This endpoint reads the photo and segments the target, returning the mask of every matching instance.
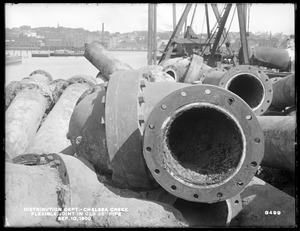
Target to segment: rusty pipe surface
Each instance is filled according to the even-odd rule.
[[[123,190],[117,189],[106,183],[98,180],[93,168],[86,160],[77,158],[59,153],[52,153],[43,155],[27,154],[14,158],[14,164],[7,164],[6,169],[6,222],[13,227],[30,226],[28,227],[44,226],[75,227],[102,227],[103,225],[115,227],[158,227],[192,227],[231,226],[236,224],[235,219],[242,209],[242,201],[239,195],[224,201],[212,204],[187,202],[178,198],[175,203],[162,202],[161,198],[153,199],[153,195],[158,193],[159,198],[165,193],[161,190],[155,191],[136,192],[127,189]],[[39,211],[30,211],[31,207],[53,209],[48,212],[48,216],[38,216]],[[87,208],[95,209],[103,207],[103,211],[93,211],[85,212]],[[126,208],[126,211],[112,211],[111,208]],[[74,208],[85,211],[81,216]],[[39,187],[44,184],[47,179],[47,186]],[[112,216],[115,213],[121,214],[117,216]],[[20,201],[14,200],[20,197]],[[85,219],[79,219],[84,215]]]
[[[46,81],[49,83],[53,82],[53,78],[50,73],[49,73],[46,71],[38,69],[38,70],[33,71],[33,72],[28,76],[32,78],[31,76],[38,74],[44,77],[46,77]]]
[[[175,74],[173,72],[169,74],[166,71],[165,72],[163,67],[158,65],[151,65],[143,67],[137,69],[142,72],[142,74],[143,78],[151,82],[176,82],[175,77],[174,79]]]
[[[253,47],[250,56],[250,61],[251,65],[255,65],[264,66],[264,67],[278,69],[282,71],[289,71],[290,69],[290,57],[289,53],[286,49],[282,49],[273,47],[265,47],[258,46],[258,47]]]
[[[83,227],[101,227],[105,226],[114,227],[135,227],[139,226],[148,227],[187,227],[210,227],[217,226],[252,227],[295,227],[295,199],[254,176],[238,197],[212,204],[188,202],[178,198],[173,206],[148,200],[147,193],[141,193],[128,190],[121,190],[113,187],[103,182],[99,182],[95,173],[87,162],[77,158],[58,153],[45,155],[26,154],[14,158],[14,164],[8,162],[5,167],[5,191],[6,195],[5,210],[5,217],[6,225],[10,227]],[[127,208],[127,212],[122,210],[120,216],[113,216],[107,212],[98,213],[92,211],[84,214],[85,219],[73,219],[81,217],[80,213],[75,212],[74,208],[82,209],[87,208],[121,208]],[[33,208],[44,208],[53,211],[33,211]],[[49,212],[46,216],[40,215],[44,212]],[[237,209],[243,206],[243,210]],[[233,220],[228,223],[229,218]]]
[[[236,227],[264,227],[268,228],[272,227],[289,228],[295,228],[297,224],[296,223],[296,203],[295,198],[276,188],[260,179],[254,176],[251,181],[243,191],[242,190],[241,196],[243,207],[243,209],[237,217],[238,223]]]
[[[105,78],[109,80],[111,74],[116,71],[124,70],[128,70],[133,69],[127,64],[122,62],[116,58],[109,52],[98,42],[92,42],[94,43],[87,44],[85,48],[85,50],[84,57],[89,61],[100,71],[104,78]]]
[[[166,60],[159,64],[163,67],[163,71],[170,75],[174,78],[176,82],[190,83],[190,84],[195,82],[198,81],[202,81],[209,73],[217,71],[216,70],[216,69],[209,66],[203,62],[203,57],[194,54],[190,57],[186,57],[174,58]],[[218,72],[221,69],[217,69]]]
[[[107,172],[111,171],[115,187],[148,190],[158,186],[156,181],[164,188],[172,194],[190,201],[207,202],[213,202],[230,198],[239,192],[251,178],[258,167],[263,155],[263,135],[255,116],[247,104],[238,97],[226,90],[215,86],[205,85],[193,85],[180,83],[146,82],[137,71],[114,72],[108,84],[103,84],[103,89],[84,98],[75,108],[70,121],[69,133],[72,144],[76,150],[76,154],[87,159],[102,171]],[[160,156],[162,141],[167,142],[165,152],[170,151],[166,160],[171,167],[174,162],[173,171],[179,171],[179,178],[164,170],[162,164],[158,160],[164,158]],[[185,148],[189,149],[197,146],[205,153],[202,160],[198,159],[195,150],[190,150],[193,161],[186,161],[180,158],[180,150]],[[201,146],[205,140],[219,141],[219,146]],[[157,123],[168,124],[161,134],[156,133],[162,125],[154,125],[152,130],[153,121]],[[189,176],[190,163],[195,161],[194,174]],[[186,121],[192,131],[189,131],[182,126]],[[172,120],[167,123],[168,113],[172,114]],[[160,102],[165,98],[169,99],[167,104]],[[223,169],[224,173],[218,173],[217,169]],[[215,166],[216,160],[220,160],[218,167]],[[205,168],[201,163],[206,163],[209,167]],[[181,163],[175,164],[178,157]],[[182,143],[182,148],[175,145]],[[203,129],[209,131],[202,134]],[[171,152],[174,158],[169,157]]]
[[[295,95],[295,75],[294,73],[290,75],[289,75],[278,80],[273,82],[273,97],[271,105],[272,106],[278,109],[284,110],[286,107],[290,107],[295,105],[296,100]]]
[[[258,68],[253,66],[247,65],[239,65],[241,66],[234,67],[230,69],[222,75],[220,72],[220,74],[213,72],[207,76],[205,78],[202,82],[204,84],[211,84],[219,86],[224,88],[232,92],[237,95],[245,101],[252,109],[257,116],[261,115],[266,112],[270,105],[272,101],[273,95],[273,87],[271,82],[266,74]]]
[[[295,172],[295,160],[296,152],[295,154],[296,130],[296,116],[257,116],[258,120],[263,131],[265,139],[265,151],[263,159],[260,165],[282,169],[291,172]]]
[[[43,88],[43,85],[51,85],[52,80],[52,76],[47,72],[42,70],[37,70],[33,72],[27,77],[25,77],[20,81],[12,81],[6,86],[5,90],[6,110],[17,94],[29,84],[33,84],[35,83],[39,84],[40,88]],[[30,82],[27,81],[29,80]]]
[[[263,149],[263,137],[262,132],[252,111],[241,99],[230,92],[215,86],[201,85],[195,85],[177,90],[163,98],[153,109],[149,115],[145,127],[143,142],[143,152],[147,165],[156,181],[167,191],[185,200],[203,202],[215,202],[230,198],[235,195],[251,180],[253,172],[262,158],[263,153],[258,154],[253,150]],[[246,145],[249,149],[245,150]]]
[[[31,143],[26,150],[26,153],[34,153],[39,154],[55,152],[61,152],[67,154],[74,154],[74,149],[68,148],[71,144],[67,137],[68,127],[70,119],[77,101],[82,94],[91,86],[89,83],[74,83],[69,85],[63,92],[59,99],[46,118],[46,119],[42,125],[39,129]]]
[[[5,88],[5,107],[6,111],[7,109],[15,97],[19,90],[20,86],[20,81],[11,81]]]
[[[5,145],[6,153],[12,158],[16,157],[24,152],[33,138],[42,120],[43,116],[45,112],[52,104],[52,94],[48,84],[37,79],[41,76],[37,74],[29,77],[30,78],[23,79],[19,82],[19,86],[15,97],[6,111],[5,118]]]
[[[212,68],[204,63],[203,62],[203,58],[197,55],[194,55],[189,58],[180,58],[170,59],[160,64],[164,67],[164,71],[174,76],[175,82],[194,83],[198,83],[214,85],[224,88],[234,93],[243,99],[252,109],[256,115],[262,115],[269,107],[272,101],[273,93],[272,84],[266,74],[257,67],[246,65],[241,65],[238,67],[234,67],[226,71],[225,69],[217,68]]]
[[[187,224],[180,212],[170,205],[144,200],[146,199],[143,195],[133,191],[127,190],[123,191],[112,187],[98,180],[97,176],[93,169],[87,161],[59,153],[43,154],[44,155],[26,154],[13,159],[14,164],[6,164],[6,221],[11,227],[30,226],[28,227],[44,226],[75,227],[101,227],[105,226],[114,227],[158,226],[163,227],[186,227]],[[47,214],[41,215],[42,211],[33,211],[34,208],[52,209],[51,215]]]
[[[6,163],[5,168],[5,216],[8,227],[17,227],[40,226],[44,223],[51,224],[49,223],[55,224],[57,215],[58,215],[57,210],[59,208],[57,191],[58,192],[62,186],[58,173],[55,168],[53,168],[42,166],[28,166],[10,163]],[[41,211],[34,211],[33,208],[40,208],[47,209],[52,208],[56,211],[47,211],[48,215],[41,216]]]
[[[163,71],[171,76],[177,82],[184,82],[184,79],[187,71],[190,64],[190,58],[182,57],[178,57],[180,58],[174,58],[166,60],[160,63],[159,65],[163,67]]]

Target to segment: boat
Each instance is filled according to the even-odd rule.
[[[7,54],[5,57],[5,64],[21,63],[22,61],[22,56],[16,55],[11,55]]]
[[[35,57],[50,57],[50,53],[46,51],[41,51],[37,52],[32,53],[32,55],[30,56]]]

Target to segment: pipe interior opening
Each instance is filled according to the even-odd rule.
[[[167,145],[172,156],[177,161],[167,161],[169,166],[175,175],[187,182],[204,186],[221,183],[228,178],[235,172],[243,153],[243,139],[240,131],[235,121],[223,112],[211,107],[195,107],[184,111],[173,120],[169,126],[166,139]]]
[[[242,74],[233,78],[233,80],[231,81],[227,87],[228,90],[234,93],[244,100],[251,108],[256,108],[262,101],[264,97],[264,89],[261,82],[255,77],[251,75],[247,74]]]
[[[228,215],[229,217],[229,210],[226,201],[222,201],[213,203],[204,203],[187,201],[183,199],[179,198],[174,202],[174,207],[181,212],[182,216],[185,218],[189,225],[189,227],[212,227],[212,223],[214,227],[222,227],[226,226]]]
[[[165,72],[170,75],[174,80],[175,78],[175,72],[173,70],[169,70]]]

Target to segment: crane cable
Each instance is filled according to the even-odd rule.
[[[227,38],[232,24],[235,13],[237,7],[235,5],[235,8],[232,16],[231,21],[227,30],[226,36],[224,38],[222,43],[221,44],[220,46],[219,44],[219,48],[223,45]]]
[[[204,24],[206,20],[206,17],[204,13],[204,17],[201,31],[200,36],[200,42],[202,37],[204,26]]]
[[[217,26],[217,24],[218,26],[221,20],[222,20],[223,16],[221,18],[221,14],[222,16],[224,12],[227,5],[228,4],[225,4],[220,15],[219,19],[217,19],[217,21],[214,26],[212,30],[211,31],[211,37],[206,39],[205,43],[208,44],[210,43],[216,32]],[[201,57],[204,53],[204,52],[208,46],[209,45],[206,45],[201,54]]]
[[[196,10],[197,6],[197,4],[195,4],[195,6],[193,14],[190,25],[191,28],[193,24],[193,23]]]
[[[249,28],[250,22],[250,12],[251,4],[250,2],[248,9],[248,32],[250,32]]]

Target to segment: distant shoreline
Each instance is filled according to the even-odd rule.
[[[5,48],[5,50],[16,51],[21,51],[19,50],[28,51],[54,51],[56,50],[43,49],[33,48],[29,48],[31,49],[20,47],[16,47],[18,48]],[[133,49],[107,49],[107,51],[132,51],[147,52],[147,50],[135,49],[137,50]],[[63,50],[69,50],[67,49],[60,49]],[[83,50],[77,50],[80,51],[85,51]]]

